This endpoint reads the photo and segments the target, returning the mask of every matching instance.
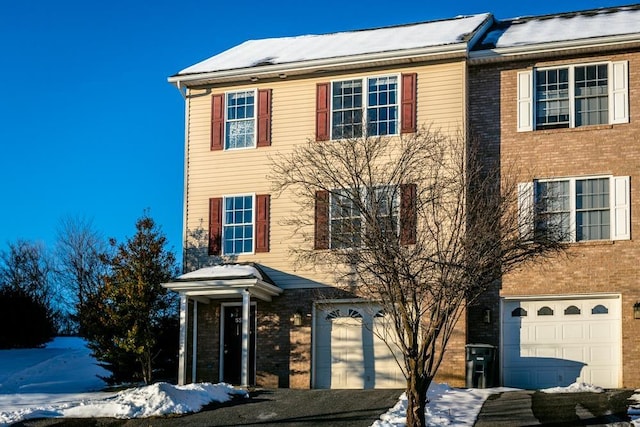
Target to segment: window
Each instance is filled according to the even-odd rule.
[[[568,242],[598,240],[621,240],[630,238],[629,199],[629,177],[590,177],[588,178],[571,178],[552,180],[540,180],[535,182],[535,236],[556,238]]]
[[[334,249],[339,248],[357,247],[362,245],[362,238],[365,231],[364,227],[370,226],[386,235],[397,236],[398,231],[399,193],[396,186],[383,186],[373,188],[356,190],[350,189],[337,191],[331,194],[330,213],[330,247]],[[367,212],[376,214],[367,224],[359,207],[366,204]]]
[[[576,306],[575,305],[571,305],[564,310],[564,314],[567,315],[577,315],[581,314],[581,310]]]
[[[551,316],[555,313],[554,312],[550,307],[546,306],[544,306],[537,311],[538,316]]]
[[[368,135],[396,135],[417,132],[417,73],[404,73],[400,75],[353,79],[341,81],[318,83],[316,89],[316,141],[322,141]]]
[[[235,255],[257,252],[269,252],[270,195],[233,195],[224,197],[210,198],[209,203],[209,255]]]
[[[362,79],[357,79],[333,82],[331,99],[332,139],[338,139],[364,136],[365,132],[369,136],[382,135],[393,135],[398,134],[398,76],[387,76]]]
[[[601,305],[599,304],[592,308],[591,312],[595,315],[600,314],[608,314],[609,311],[608,308],[603,305]]]
[[[511,313],[511,316],[514,317],[525,317],[527,316],[527,312],[524,308],[520,307],[516,307]]]
[[[271,146],[271,89],[249,90],[229,92],[225,94],[216,94],[212,96],[211,121],[211,150],[229,150],[245,148]]]
[[[561,127],[576,127],[588,125],[605,124],[609,122],[608,105],[609,90],[608,85],[608,64],[598,64],[536,71],[536,117],[537,129]]]
[[[254,147],[255,143],[255,112],[256,108],[255,95],[255,91],[243,91],[241,92],[231,92],[226,95],[226,114],[225,137],[225,149]]]
[[[224,198],[223,233],[222,238],[224,254],[232,254],[253,253],[253,196],[236,196]]]
[[[417,243],[417,186],[413,184],[401,184],[397,186],[392,185],[369,188],[368,190],[348,189],[330,192],[325,190],[317,191],[315,196],[314,239],[314,249],[322,249],[356,247],[367,244],[362,240],[367,227],[371,227],[374,231],[388,237],[389,242],[396,241],[401,245],[409,245]],[[376,214],[366,219],[364,214],[372,212]],[[360,212],[362,206],[366,206],[366,213]]]
[[[518,73],[518,131],[526,131],[536,129],[571,128],[590,125],[624,123],[628,123],[628,61],[586,64],[547,68],[541,68]]]

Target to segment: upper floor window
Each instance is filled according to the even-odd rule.
[[[316,140],[321,141],[368,136],[397,135],[401,133],[416,133],[417,73],[407,73],[399,75],[359,78],[317,84],[316,101]]]
[[[534,209],[535,225],[533,230],[537,236],[546,236],[569,242],[597,240],[621,240],[630,238],[629,177],[590,177],[588,178],[571,178],[548,180],[537,180],[533,185],[521,184],[521,203],[526,202],[526,197],[532,197],[531,208]],[[527,212],[521,206],[521,213]],[[524,191],[534,193],[528,195]]]
[[[369,226],[378,230],[382,235],[397,236],[398,231],[399,193],[396,187],[385,186],[356,191],[362,194],[357,196],[362,199],[367,207],[365,213],[361,212],[354,200],[353,190],[343,190],[337,191],[331,195],[330,214],[330,248],[356,247],[361,245],[363,235],[366,231],[367,224],[364,216],[373,214],[370,222],[375,221],[375,224],[370,223]]]
[[[209,255],[236,255],[269,251],[270,207],[270,195],[231,195],[223,197],[217,197],[209,199]]]
[[[261,147],[271,146],[271,89],[246,90],[229,92],[225,94],[214,94],[211,99],[211,137],[210,146],[211,150],[230,150],[242,148]]]
[[[398,76],[388,76],[332,82],[332,139],[362,137],[365,133],[370,136],[383,135],[394,135],[398,133]]]
[[[316,192],[315,223],[315,232],[314,245],[315,249],[329,249],[357,247],[367,245],[367,238],[391,240],[399,238],[400,244],[416,244],[416,206],[417,188],[415,184],[403,184],[398,186],[391,185],[375,187],[364,189],[350,189]]]
[[[628,61],[615,62],[576,65],[548,68],[541,68],[518,73],[518,131],[525,131],[535,129],[572,128],[589,125],[623,123],[629,122],[628,107]]]
[[[253,237],[254,219],[253,196],[248,195],[246,196],[233,196],[224,198],[223,225],[222,238],[223,254],[240,254],[253,252]]]
[[[226,94],[226,113],[225,136],[225,149],[255,147],[256,109],[256,99],[255,90],[248,91],[232,92]]]

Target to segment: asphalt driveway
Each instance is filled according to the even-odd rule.
[[[28,420],[15,425],[33,427],[56,426],[71,426],[75,427],[94,426],[140,426],[149,427],[178,426],[237,426],[284,427],[303,426],[368,427],[397,402],[403,390],[312,390],[270,389],[253,391],[248,398],[221,404],[208,405],[202,412],[181,416],[171,416],[142,419],[120,420],[108,418],[84,419],[52,419]]]
[[[608,390],[602,393],[544,393],[537,391],[522,390],[507,392],[490,396],[484,404],[478,417],[475,427],[508,427],[535,426],[540,425],[561,427],[584,426],[630,426],[627,415],[628,404],[627,399],[633,394],[633,390]]]

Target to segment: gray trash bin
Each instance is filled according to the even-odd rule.
[[[485,388],[494,387],[495,367],[496,358],[495,355],[495,346],[487,344],[468,344],[466,347],[466,388]]]

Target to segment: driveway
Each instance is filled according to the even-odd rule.
[[[272,389],[267,390],[257,390],[251,393],[249,398],[222,404],[210,405],[199,413],[181,416],[158,417],[143,419],[119,420],[107,418],[87,419],[52,419],[28,420],[15,425],[33,427],[56,426],[78,427],[83,426],[142,426],[147,427],[178,426],[232,426],[289,427],[298,426],[365,427],[369,426],[390,408],[396,404],[403,390],[314,390]]]
[[[478,417],[475,427],[501,427],[534,426],[538,425],[564,427],[581,426],[630,426],[627,415],[628,398],[633,394],[633,390],[608,390],[602,393],[561,393],[553,394],[523,390],[507,392],[490,396],[484,404]]]

